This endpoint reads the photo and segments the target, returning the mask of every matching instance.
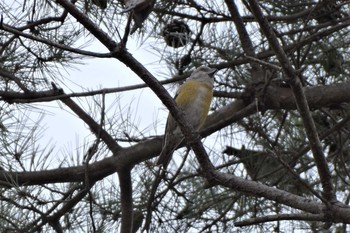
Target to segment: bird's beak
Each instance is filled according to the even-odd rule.
[[[215,68],[211,68],[211,69],[208,73],[209,76],[213,77],[216,72],[219,70]]]

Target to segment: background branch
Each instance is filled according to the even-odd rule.
[[[282,68],[284,72],[287,77],[293,91],[298,108],[300,114],[304,124],[306,132],[308,136],[309,143],[314,156],[317,167],[319,171],[320,178],[323,186],[324,192],[323,194],[326,200],[331,201],[335,201],[336,199],[332,183],[330,179],[330,173],[320,142],[314,122],[311,116],[309,107],[302,85],[296,72],[291,65],[288,58],[283,49],[280,45],[274,32],[269,23],[264,16],[258,4],[255,0],[248,0],[250,4],[251,9],[258,21],[276,55],[280,62]]]

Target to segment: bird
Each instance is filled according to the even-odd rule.
[[[207,117],[209,110],[213,94],[214,79],[214,75],[217,71],[217,69],[204,66],[200,66],[199,68],[195,69],[187,80],[179,88],[175,97],[175,101],[180,110],[182,110],[188,123],[192,125],[195,130],[199,130],[203,125]],[[163,142],[162,150],[155,165],[162,165],[164,169],[166,168],[169,163],[176,148],[185,140],[180,128],[171,114],[169,113],[167,120]]]

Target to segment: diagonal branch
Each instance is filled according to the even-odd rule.
[[[234,1],[230,0],[225,0],[225,2],[231,15],[233,21],[236,27],[242,46],[243,49],[247,56],[251,57],[256,58],[256,55],[253,44],[245,27],[244,24],[243,20]],[[260,78],[262,73],[263,73],[261,68],[258,63],[254,62],[255,61],[247,60],[249,61],[252,68],[251,72],[251,76],[254,82],[255,81],[259,81],[259,76]]]
[[[105,129],[101,128],[99,124],[90,116],[78,105],[71,99],[69,98],[62,98],[61,101],[65,104],[80,118],[86,123],[94,134],[98,137],[100,137],[111,151],[114,155],[118,150],[122,149],[121,148],[117,143],[115,140]]]
[[[234,1],[229,0],[225,0],[225,4],[226,4],[231,15],[231,17],[236,27],[242,46],[243,49],[246,54],[251,57],[256,57],[256,56],[253,44],[246,29],[244,25],[244,22],[242,18]]]
[[[75,196],[65,202],[59,210],[52,215],[42,219],[44,221],[42,222],[46,222],[50,223],[59,221],[59,220],[63,215],[72,210],[74,206],[75,206],[89,193],[90,189],[94,186],[95,182],[90,182],[88,186],[84,186],[84,188],[79,191]],[[35,231],[34,231],[32,232],[37,232]]]
[[[13,81],[17,84],[19,88],[23,90],[25,94],[28,94],[32,92],[21,82],[21,79],[20,79],[11,73],[4,70],[0,68],[0,76],[6,77],[7,78]]]
[[[321,144],[316,130],[315,124],[312,118],[307,100],[301,83],[296,72],[292,66],[286,54],[280,44],[271,26],[267,20],[264,16],[256,0],[248,0],[252,11],[268,40],[270,45],[276,54],[277,57],[285,74],[289,80],[296,102],[296,103],[304,125],[309,142],[315,161],[323,188],[323,194],[326,200],[330,201],[334,201],[336,200],[330,174],[329,167],[327,166],[327,162],[322,150]]]
[[[11,33],[17,36],[19,36],[48,45],[67,51],[78,54],[87,56],[105,58],[109,58],[111,57],[110,53],[105,54],[103,53],[99,53],[87,51],[76,48],[71,47],[66,45],[54,42],[51,40],[32,35],[32,34],[25,33],[5,24],[0,24],[0,29]]]
[[[56,2],[63,6],[66,11],[68,12],[80,23],[93,35],[108,49],[112,51],[116,49],[118,45],[117,44],[107,33],[102,30],[94,23],[90,20],[86,14],[80,11],[76,7],[74,4],[67,0],[56,0]]]

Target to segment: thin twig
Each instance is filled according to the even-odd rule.
[[[280,71],[283,69],[279,66],[272,64],[256,58],[254,57],[249,56],[245,55],[244,57],[251,61],[255,62],[264,66],[269,67],[275,70]]]
[[[25,33],[18,30],[8,25],[4,24],[2,24],[1,26],[0,24],[0,29],[12,33],[12,34],[36,41],[40,42],[44,44],[52,46],[63,50],[82,55],[94,57],[105,58],[110,58],[112,54],[108,53],[97,53],[83,50],[75,48],[62,44],[54,42],[51,40],[38,37],[31,34]]]

